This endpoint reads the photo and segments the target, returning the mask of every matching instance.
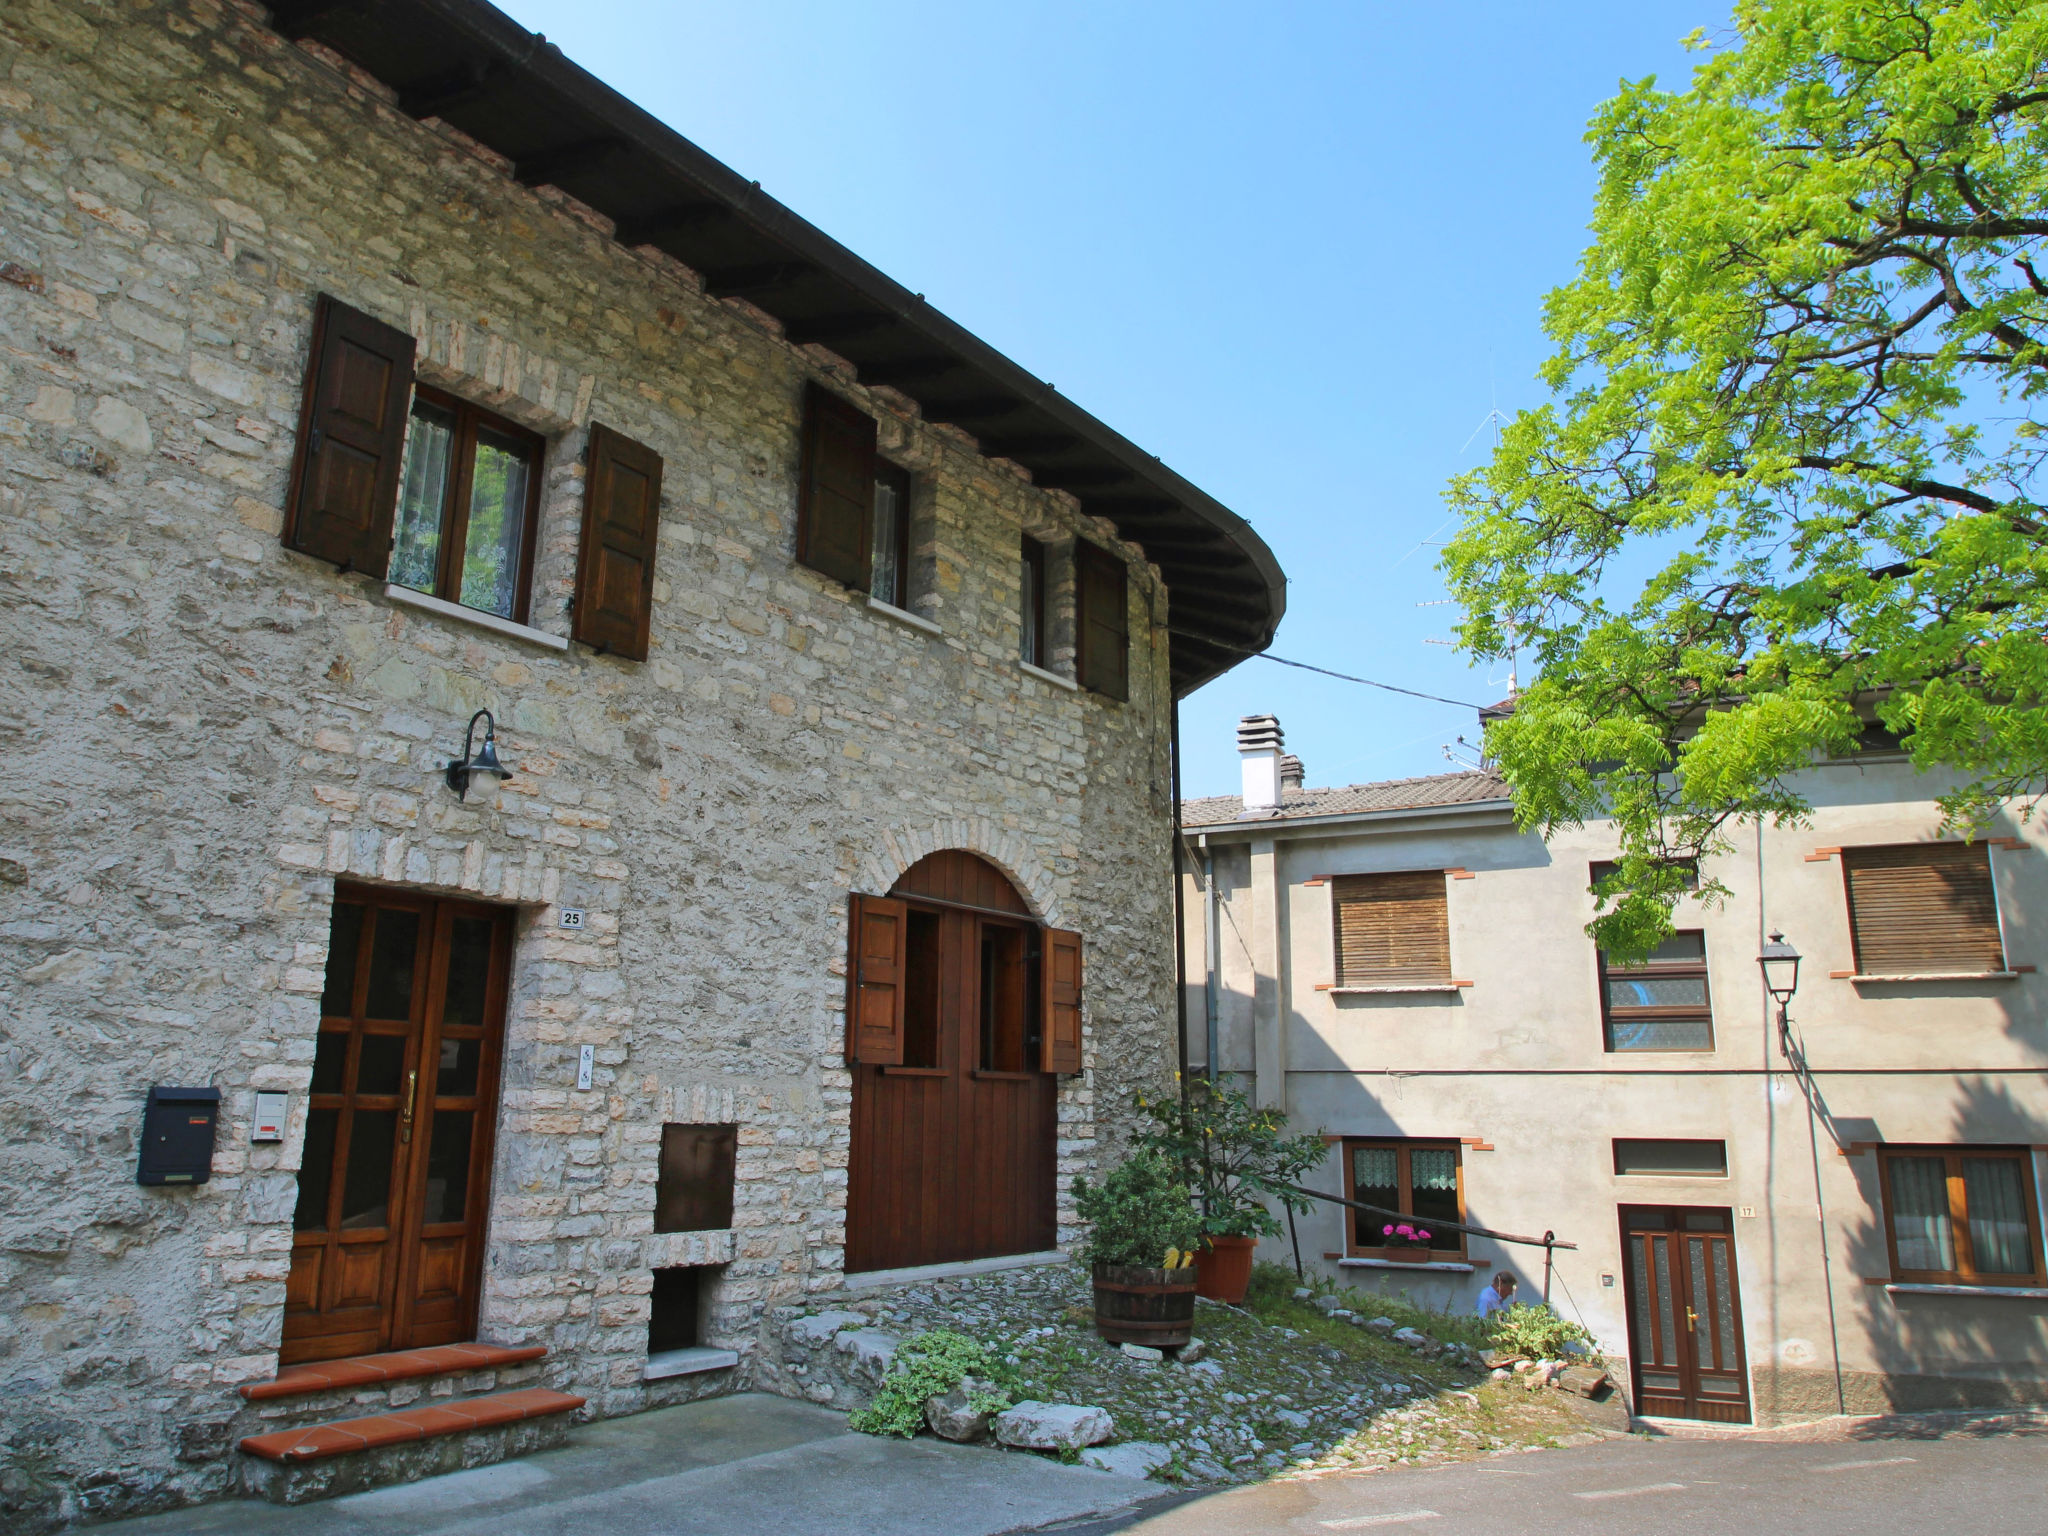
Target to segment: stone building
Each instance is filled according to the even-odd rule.
[[[215,1496],[250,1473],[244,1437],[297,1435],[355,1411],[452,1402],[506,1445],[569,1411],[613,1416],[745,1382],[766,1309],[906,1267],[1043,1258],[1070,1233],[1069,1178],[1095,1166],[1126,1090],[1175,1071],[1171,840],[1175,698],[1266,643],[1285,600],[1271,553],[1237,516],[485,5],[459,0],[23,0],[0,9],[0,552],[7,791],[0,799],[0,1285],[0,1523],[16,1529]]]
[[[1304,1259],[1335,1280],[1466,1312],[1499,1269],[1589,1328],[1622,1369],[1632,1408],[1647,1416],[1764,1423],[1821,1414],[2048,1403],[2048,1290],[2041,1195],[2048,1182],[2048,996],[2034,916],[2048,906],[2048,837],[2015,806],[1992,836],[1968,845],[1942,827],[1939,778],[1918,774],[1880,730],[1852,757],[1814,764],[1795,784],[1814,808],[1807,826],[1742,826],[1734,850],[1701,869],[1730,895],[1681,902],[1674,939],[1641,964],[1612,962],[1587,937],[1596,881],[1617,843],[1598,821],[1549,840],[1516,827],[1506,783],[1485,770],[1358,786],[1308,787],[1271,717],[1252,717],[1241,732],[1244,794],[1188,802],[1184,821],[1210,879],[1185,891],[1191,960],[1191,1052],[1331,1142],[1316,1188],[1401,1214],[1388,1217],[1324,1203],[1298,1224]],[[1773,929],[1801,952],[1787,1051],[1757,960]],[[1444,1221],[1566,1243],[1546,1277],[1544,1248],[1456,1231]]]

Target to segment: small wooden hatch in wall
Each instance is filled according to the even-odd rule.
[[[660,1233],[729,1229],[732,1224],[735,1179],[736,1125],[666,1124],[663,1129],[656,1197],[654,1231]]]

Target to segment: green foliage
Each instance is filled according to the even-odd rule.
[[[1093,1227],[1080,1253],[1085,1263],[1161,1267],[1169,1250],[1187,1250],[1195,1244],[1201,1231],[1188,1186],[1177,1177],[1173,1165],[1157,1152],[1142,1147],[1110,1172],[1100,1186],[1091,1186],[1084,1177],[1076,1177],[1073,1188],[1077,1213]]]
[[[1580,1324],[1564,1319],[1544,1303],[1515,1303],[1493,1313],[1488,1320],[1490,1341],[1497,1348],[1534,1359],[1558,1359],[1594,1346],[1593,1336]]]
[[[1638,957],[1666,936],[1683,889],[1669,861],[1726,850],[1735,820],[1799,821],[1809,807],[1794,776],[1820,756],[1852,752],[1871,715],[1899,737],[1917,767],[1946,770],[1945,813],[1966,832],[1980,832],[2011,796],[2037,801],[2048,781],[2048,510],[2043,504],[2048,339],[2048,6],[2020,0],[1739,0],[1734,47],[1710,53],[1682,93],[1628,82],[1590,124],[1601,180],[1580,277],[1548,297],[1552,403],[1517,416],[1488,465],[1450,488],[1462,526],[1443,563],[1466,614],[1460,638],[1477,655],[1534,654],[1541,675],[1487,736],[1524,824],[1549,831],[1612,815],[1624,852],[1591,931],[1613,953]]]
[[[1219,1235],[1276,1235],[1283,1229],[1268,1205],[1269,1200],[1306,1212],[1311,1202],[1285,1189],[1326,1158],[1327,1150],[1319,1134],[1286,1135],[1286,1115],[1277,1109],[1255,1109],[1245,1093],[1200,1079],[1191,1082],[1185,1095],[1160,1099],[1139,1093],[1134,1103],[1154,1124],[1137,1141],[1167,1159],[1196,1196],[1203,1233]]]
[[[1013,1404],[1014,1373],[1004,1360],[978,1341],[951,1330],[939,1329],[916,1334],[900,1342],[895,1352],[893,1366],[870,1405],[849,1415],[849,1426],[863,1433],[911,1438],[925,1428],[924,1405],[928,1397],[947,1394],[968,1377],[980,1384],[969,1393],[970,1405],[978,1412],[1000,1412]]]

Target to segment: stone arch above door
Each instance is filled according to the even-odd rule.
[[[1023,895],[1031,908],[1030,915],[1053,928],[1068,928],[1057,883],[1028,842],[1017,834],[980,817],[936,821],[924,826],[901,828],[885,832],[878,844],[862,857],[849,883],[852,889],[877,894],[888,893],[911,868],[933,853],[949,850],[971,852],[995,866]]]

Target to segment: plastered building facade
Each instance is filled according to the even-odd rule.
[[[611,220],[439,118],[401,109],[398,89],[254,5],[29,0],[0,14],[0,552],[8,793],[0,810],[0,1159],[0,1523],[57,1521],[158,1507],[227,1490],[251,1416],[238,1389],[276,1374],[337,889],[460,901],[510,916],[501,1059],[473,1337],[548,1349],[540,1379],[607,1416],[740,1384],[765,1310],[843,1283],[851,1076],[845,1053],[848,897],[884,893],[928,855],[959,850],[1001,871],[1034,922],[1083,934],[1088,957],[1083,1067],[1057,1079],[1057,1225],[1066,1240],[1070,1175],[1096,1166],[1124,1088],[1173,1073],[1169,591],[1157,562],[1119,526],[858,369],[654,245],[625,246]],[[481,616],[291,550],[283,537],[318,294],[411,337],[416,379],[540,440],[530,606],[522,623]],[[909,477],[909,571],[888,605],[792,559],[805,388],[822,387],[877,423],[877,451]],[[570,642],[593,421],[646,445],[664,468],[644,661]],[[724,1230],[654,1231],[664,1124],[736,1126],[731,1218]],[[209,1180],[184,1188],[136,1183],[145,1092],[154,1084],[213,1084],[221,1098]],[[1128,697],[1075,687],[1075,542],[1113,554],[1127,579]],[[733,1369],[647,1380],[651,1275],[683,1265],[705,1269],[704,1342],[739,1355]],[[1020,665],[1020,536],[1051,550],[1043,665]],[[455,796],[441,778],[483,708],[511,777]],[[258,1092],[287,1094],[282,1140],[252,1142]]]
[[[1617,845],[1600,823],[1544,839],[1515,827],[1505,783],[1485,771],[1327,790],[1280,785],[1278,729],[1247,738],[1247,796],[1190,802],[1185,819],[1213,874],[1186,887],[1190,962],[1192,1017],[1214,1002],[1216,1068],[1332,1143],[1315,1187],[1384,1206],[1364,1185],[1388,1177],[1414,1226],[1455,1206],[1468,1224],[1519,1237],[1556,1236],[1550,1302],[1592,1331],[1640,1413],[1763,1423],[1830,1413],[2037,1404],[2048,1399],[2048,1295],[2041,1258],[2043,1163],[2048,1150],[2048,1013],[2037,928],[2048,885],[2040,828],[2015,813],[1968,849],[1942,828],[1938,783],[1883,750],[1815,767],[1796,786],[1815,806],[1807,826],[1744,826],[1703,872],[1731,892],[1725,902],[1682,901],[1677,950],[1651,970],[1608,969],[1583,927],[1596,913],[1592,882]],[[1323,1204],[1298,1223],[1303,1260],[1336,1281],[1466,1313],[1499,1269],[1518,1276],[1522,1301],[1542,1295],[1545,1249],[1440,1231],[1425,1245],[1386,1235],[1402,1218]],[[1902,898],[1891,940],[1956,926],[1955,888],[1978,894],[1968,960],[1907,958],[1922,975],[1884,974],[1882,888],[1856,884],[1889,859],[1939,874]],[[1437,955],[1397,954],[1410,973],[1374,976],[1369,921],[1343,912],[1420,877],[1448,945]],[[1788,1015],[1809,1076],[1787,1056],[1757,962],[1761,944],[1777,929],[1804,957]],[[1263,1256],[1291,1263],[1283,1236]]]

